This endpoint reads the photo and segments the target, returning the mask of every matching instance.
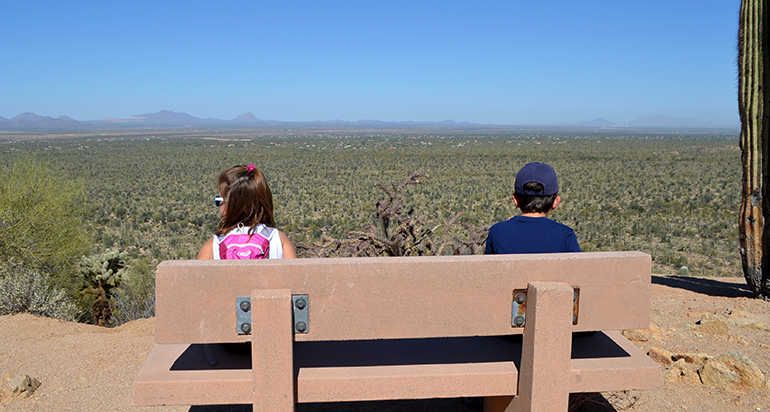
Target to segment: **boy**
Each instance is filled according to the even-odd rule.
[[[561,200],[556,173],[552,167],[546,164],[535,162],[526,165],[517,173],[515,181],[515,192],[513,196],[514,203],[522,212],[522,216],[515,216],[509,220],[497,223],[490,228],[485,250],[485,254],[553,253],[568,252],[580,252],[580,248],[573,230],[567,226],[547,218],[549,212],[557,208]]]

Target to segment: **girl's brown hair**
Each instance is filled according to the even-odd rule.
[[[273,215],[273,199],[267,180],[263,173],[252,165],[239,165],[223,170],[218,177],[218,187],[219,193],[225,200],[224,205],[225,209],[220,219],[216,235],[224,235],[240,225],[255,228],[259,223],[275,227]]]

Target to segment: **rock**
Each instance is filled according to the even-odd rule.
[[[713,321],[697,322],[696,324],[700,325],[697,330],[704,333],[716,334],[721,335],[729,335],[729,326],[724,322],[717,320]]]
[[[675,361],[682,359],[687,363],[691,363],[698,366],[702,366],[711,358],[708,354],[700,353],[686,353],[682,354],[676,354],[671,357]]]
[[[672,357],[672,353],[664,349],[654,347],[649,350],[647,354],[650,358],[659,363],[667,366],[673,363]]]
[[[728,338],[728,342],[731,343],[735,343],[745,345],[749,345],[750,343],[745,337],[741,336],[736,336],[730,335]]]
[[[748,325],[746,326],[749,328],[755,329],[763,331],[768,330],[770,330],[764,323],[760,322],[756,322]]]
[[[650,335],[648,330],[622,330],[622,335],[631,341],[645,342],[649,340]]]
[[[656,325],[654,323],[650,323],[650,327],[648,329],[636,330],[627,330],[621,332],[628,340],[635,341],[645,342],[651,340],[649,339],[663,340],[669,332],[664,334],[660,328]]]
[[[706,385],[710,386],[723,387],[740,386],[761,387],[765,386],[765,378],[763,374],[752,360],[738,352],[734,351],[730,351],[708,360],[699,372],[702,382]]]
[[[686,361],[682,358],[674,362],[665,369],[664,376],[664,380],[671,382],[682,382],[694,385],[701,385],[701,379],[697,372],[689,367]]]
[[[0,397],[11,396],[27,397],[31,396],[34,392],[41,384],[39,380],[28,375],[17,375],[15,376],[5,375],[0,383]]]

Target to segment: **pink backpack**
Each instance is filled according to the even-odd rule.
[[[267,259],[269,255],[269,240],[265,237],[258,233],[252,234],[231,234],[226,236],[219,244],[219,251],[220,259],[234,260],[235,259]]]

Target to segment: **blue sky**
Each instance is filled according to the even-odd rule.
[[[330,120],[438,121],[447,119],[492,124],[545,124],[586,121],[601,117],[620,123],[657,114],[696,119],[718,125],[738,125],[736,52],[739,0],[555,1],[340,1],[240,1],[214,2],[190,1],[30,1],[5,2],[0,30],[0,116],[10,118],[26,111],[48,116],[67,115],[81,121],[170,110],[202,117],[229,119],[250,111],[259,118],[289,121]]]

